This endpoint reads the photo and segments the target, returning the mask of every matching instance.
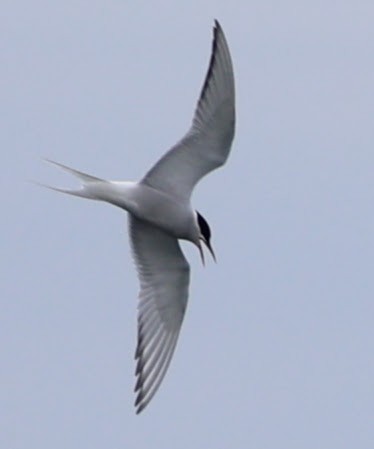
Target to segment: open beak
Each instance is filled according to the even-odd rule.
[[[206,246],[211,254],[216,264],[217,262],[216,257],[213,249],[210,243],[211,242],[208,242],[204,240],[204,242]]]
[[[201,239],[198,246],[200,253],[203,265],[205,266],[205,260],[203,251],[203,247],[201,243],[202,240],[206,246],[211,254],[213,258],[214,261],[217,262],[215,254],[213,249],[210,243],[205,240],[206,239]]]
[[[205,266],[205,261],[203,249],[201,242],[200,240],[198,246],[200,253],[201,257],[203,266]]]

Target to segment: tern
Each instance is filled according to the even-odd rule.
[[[81,172],[51,160],[47,161],[68,172],[80,180],[81,187],[75,190],[44,186],[53,190],[84,198],[107,202],[128,212],[130,242],[140,284],[137,321],[138,325],[137,345],[135,354],[136,364],[135,407],[138,414],[144,409],[156,393],[166,373],[176,346],[186,308],[189,293],[190,267],[179,245],[179,239],[190,241],[198,248],[204,265],[203,242],[215,260],[215,255],[211,243],[211,230],[205,218],[191,206],[191,195],[196,184],[208,173],[224,165],[229,155],[235,131],[235,91],[232,61],[225,36],[219,22],[214,21],[212,49],[207,73],[195,111],[191,127],[184,137],[175,145],[137,182],[104,180]]]

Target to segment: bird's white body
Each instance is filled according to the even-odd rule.
[[[135,356],[137,361],[136,371],[137,383],[135,388],[137,413],[144,409],[156,392],[167,370],[177,342],[187,303],[190,277],[190,267],[180,248],[178,240],[183,239],[190,241],[198,247],[204,262],[201,240],[215,256],[210,244],[211,232],[206,220],[192,208],[190,200],[193,189],[203,176],[226,163],[235,131],[235,95],[233,71],[229,49],[221,27],[216,20],[210,64],[195,112],[191,128],[183,138],[173,147],[137,182],[107,181],[78,171],[55,162],[49,161],[77,177],[81,182],[81,188],[77,190],[51,188],[58,191],[85,198],[103,201],[119,207],[128,212],[130,240],[140,282],[138,310],[138,342]]]
[[[199,233],[196,221],[196,214],[189,201],[180,200],[174,196],[148,186],[140,182],[122,181],[109,181],[99,180],[90,184],[86,189],[86,194],[91,195],[93,199],[100,200],[122,208],[139,219],[143,220],[163,230],[176,238],[197,242],[199,238]]]

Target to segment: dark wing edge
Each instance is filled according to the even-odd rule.
[[[211,105],[209,101],[209,95],[221,96],[222,92],[214,92],[214,89],[217,89],[215,77],[226,78],[227,84],[229,88],[222,99],[223,102],[226,94],[228,100],[232,102],[233,113],[232,120],[232,140],[234,136],[235,126],[235,86],[233,72],[233,65],[228,45],[222,28],[219,22],[215,18],[213,30],[213,36],[211,52],[208,68],[196,107],[193,119],[191,132],[195,128],[200,129],[200,123],[205,123],[204,114],[208,114],[208,120],[213,111],[206,111]]]

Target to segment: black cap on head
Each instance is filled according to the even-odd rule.
[[[197,211],[196,210],[198,225],[201,233],[202,239],[206,245],[212,255],[213,259],[216,261],[215,253],[214,252],[211,246],[210,240],[211,238],[211,231],[209,226],[207,222],[203,216]]]
[[[203,216],[197,211],[196,210],[197,216],[198,224],[202,235],[207,242],[209,242],[211,237],[211,231],[209,226],[207,222]]]

